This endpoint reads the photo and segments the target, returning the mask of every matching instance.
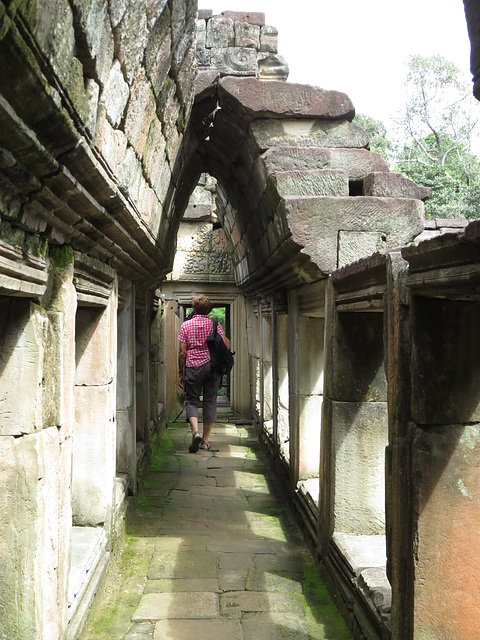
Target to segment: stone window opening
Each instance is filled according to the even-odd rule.
[[[349,184],[349,196],[354,197],[363,196],[365,195],[364,191],[364,187],[363,180],[350,180],[348,184]]]
[[[334,519],[333,545],[341,559],[342,570],[347,578],[356,582],[361,593],[368,594],[367,600],[373,594],[378,594],[377,616],[390,615],[391,589],[386,575],[385,500],[385,451],[388,441],[387,384],[384,363],[384,314],[378,309],[369,311],[344,310],[336,313],[333,343],[334,370],[330,393],[332,401],[329,412],[332,432],[332,483]]]

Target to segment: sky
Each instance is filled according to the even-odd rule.
[[[470,46],[462,0],[403,0],[396,5],[387,0],[297,0],[293,1],[271,0],[199,0],[199,9],[212,9],[215,16],[225,10],[264,12],[266,17],[266,23],[279,29],[279,54],[283,56],[290,69],[288,82],[311,84],[325,89],[342,91],[349,96],[358,112],[382,121],[390,131],[393,118],[404,108],[403,87],[408,56],[414,54],[425,56],[439,54],[456,64],[470,83]]]

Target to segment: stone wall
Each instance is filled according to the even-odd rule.
[[[136,492],[137,453],[147,452],[151,429],[159,427],[165,413],[157,387],[152,403],[149,396],[149,335],[152,289],[170,267],[176,245],[164,241],[178,226],[172,215],[172,196],[179,170],[179,154],[193,102],[195,68],[195,32],[196,6],[194,2],[124,2],[55,0],[49,3],[0,3],[0,373],[0,447],[2,451],[1,508],[0,561],[2,568],[0,595],[0,638],[76,638],[120,530],[128,492]]]

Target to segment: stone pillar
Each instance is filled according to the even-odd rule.
[[[135,351],[135,286],[129,283],[121,288],[121,304],[118,311],[117,388],[116,409],[116,430],[117,436],[116,469],[117,473],[126,475],[130,491],[135,492],[136,482],[136,418]]]
[[[290,290],[288,296],[288,369],[289,391],[289,430],[290,452],[290,470],[293,486],[296,487],[299,477],[299,462],[300,458],[299,443],[299,420],[300,416],[299,411],[299,324],[298,295],[296,290]]]
[[[75,294],[72,284],[72,267],[71,263],[50,271],[50,284],[44,306],[27,298],[0,296],[0,362],[0,458],[3,464],[0,479],[0,515],[3,525],[0,531],[0,637],[33,639],[40,638],[60,638],[67,621],[67,586],[69,565],[71,514],[70,496],[71,478],[72,383],[73,325],[75,306]]]
[[[164,343],[165,347],[164,352],[165,398],[167,419],[172,420],[176,418],[182,410],[183,402],[183,393],[178,384],[178,354],[179,348],[178,337],[181,325],[180,312],[180,307],[176,301],[166,300],[165,305],[164,324],[163,328],[164,334]]]
[[[480,618],[478,606],[478,582],[480,578],[480,487],[479,478],[480,456],[480,370],[478,355],[480,347],[478,328],[480,321],[480,303],[462,300],[429,298],[417,296],[412,299],[412,408],[413,434],[411,458],[412,470],[412,500],[413,522],[412,541],[416,542],[413,557],[413,638],[429,637],[457,639],[475,637],[478,633]]]
[[[232,351],[235,351],[235,364],[231,374],[231,391],[230,404],[232,412],[250,418],[252,414],[252,398],[250,380],[250,368],[248,348],[246,302],[244,296],[238,296],[233,301],[231,305],[232,331],[231,342],[232,340]]]
[[[288,314],[283,312],[276,314],[276,337],[275,351],[277,354],[277,366],[276,368],[278,380],[277,405],[277,440],[280,454],[289,464],[290,456],[289,410],[289,385],[288,362]]]
[[[273,436],[273,382],[272,359],[272,314],[271,307],[263,301],[259,308],[260,332],[260,395],[261,425],[271,439]]]
[[[150,326],[149,295],[145,292],[137,293],[137,297],[135,315],[135,331],[136,343],[135,352],[136,400],[136,427],[137,443],[142,443],[147,449],[150,445],[151,435],[150,431],[149,374],[150,369],[149,364]]]

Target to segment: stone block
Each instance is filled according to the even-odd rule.
[[[147,76],[151,83],[154,92],[156,96],[160,94],[163,85],[167,77],[172,61],[171,35],[170,28],[170,17],[169,13],[166,9],[162,15],[156,22],[148,37],[145,52],[145,68]]]
[[[336,91],[329,91],[309,85],[292,84],[281,82],[262,82],[254,78],[238,78],[228,77],[219,80],[219,102],[221,107],[242,113],[250,119],[257,119],[266,117],[287,119],[292,118],[302,118],[306,119],[319,118],[323,120],[352,120],[354,116],[354,107],[347,95]]]
[[[364,196],[392,197],[396,197],[415,198],[424,201],[432,196],[432,189],[428,187],[424,187],[415,183],[401,174],[391,172],[387,173],[383,172],[373,172],[365,177],[364,184]]]
[[[230,19],[234,22],[245,22],[249,24],[256,25],[262,27],[265,23],[265,14],[261,12],[252,12],[230,11],[223,11],[220,15],[224,18]]]
[[[289,74],[289,66],[281,55],[269,53],[271,54],[260,54],[258,57],[258,78],[262,81],[279,81],[286,82]]]
[[[388,439],[387,402],[367,402],[363,403],[349,402],[333,402],[332,422],[334,445],[334,492],[335,532],[359,535],[379,535],[385,533],[385,449]]]
[[[349,196],[349,191],[348,176],[343,170],[323,169],[318,169],[316,170],[290,171],[278,172],[273,175],[276,188],[280,196],[292,195],[305,196]]]
[[[383,313],[343,313],[338,315],[334,328],[335,339],[333,356],[336,363],[333,373],[334,388],[330,395],[336,400],[348,402],[374,402],[387,400],[387,383],[383,360],[384,351],[383,342]]]
[[[414,300],[413,307],[415,313],[412,331],[412,414],[413,420],[421,424],[455,424],[480,421],[479,383],[476,353],[479,346],[479,338],[477,328],[480,317],[478,305],[463,300],[445,300],[420,296]]]
[[[344,231],[339,231],[338,242],[338,267],[342,267],[363,257],[374,253],[378,251],[385,250],[387,246],[386,235],[382,232]]]
[[[150,126],[155,114],[155,104],[150,85],[143,72],[138,74],[131,88],[130,97],[125,118],[124,130],[128,140],[135,150],[139,158],[143,157],[150,128]]]
[[[415,525],[411,541],[414,582],[410,583],[415,595],[414,601],[415,611],[414,633],[419,637],[445,637],[445,629],[452,630],[449,634],[455,636],[457,630],[461,629],[460,636],[475,637],[480,620],[475,598],[471,597],[480,574],[480,515],[478,507],[480,498],[478,478],[480,442],[480,429],[478,424],[436,426],[416,429],[412,447],[412,485],[413,495],[412,508],[417,516],[414,520]],[[439,597],[439,593],[444,593],[448,584],[448,597]]]
[[[98,526],[105,523],[112,508],[113,484],[115,468],[115,457],[113,447],[115,441],[114,428],[109,409],[111,404],[112,385],[102,386],[77,386],[75,388],[75,416],[73,462],[72,499],[73,523],[79,526]]]
[[[258,148],[263,152],[272,147],[320,147],[329,148],[333,147],[350,148],[365,148],[368,144],[368,137],[363,129],[345,120],[332,121],[304,119],[289,119],[285,120],[259,118],[249,125]]]
[[[235,46],[235,39],[234,24],[231,18],[219,16],[214,16],[207,21],[206,40],[206,47],[213,49],[221,49]]]
[[[290,640],[308,640],[309,636],[304,617],[299,616],[286,612],[272,612],[268,613],[257,613],[245,615],[242,621],[242,627],[244,640],[284,640],[286,636]]]
[[[58,628],[63,612],[58,610],[57,595],[62,603],[68,538],[64,540],[59,538],[59,530],[64,531],[64,519],[69,517],[68,509],[64,514],[59,512],[60,486],[68,486],[69,481],[59,464],[59,434],[57,428],[50,428],[37,434],[16,438],[0,436],[0,456],[2,460],[2,472],[0,482],[0,516],[4,522],[0,534],[0,560],[2,567],[0,597],[0,605],[2,612],[1,631],[5,638],[25,637],[25,630],[29,629],[29,637],[58,637]],[[45,589],[45,584],[51,585],[49,589]]]
[[[127,139],[124,133],[118,129],[113,128],[106,116],[102,107],[97,123],[95,141],[95,145],[100,152],[114,174],[119,170],[125,156],[127,148]]]
[[[0,305],[0,332],[3,337],[1,345],[1,360],[3,364],[0,398],[0,431],[2,435],[18,435],[32,432],[42,427],[42,380],[45,372],[55,376],[54,368],[58,363],[45,361],[46,343],[48,336],[48,321],[46,315],[40,309],[33,307],[28,299],[2,297]],[[20,397],[23,402],[17,402]],[[47,366],[47,372],[43,369]]]
[[[195,592],[191,593],[167,593],[147,594],[142,596],[140,603],[132,618],[133,622],[147,621],[151,620],[192,619],[218,618],[218,595],[213,593]],[[196,606],[191,606],[193,601]]]
[[[98,78],[102,86],[107,82],[114,54],[114,41],[108,9],[108,4],[103,0],[96,0],[92,3],[88,0],[79,0],[75,4],[76,27],[81,34],[77,34],[76,41],[77,55],[87,72],[92,77]]]
[[[301,171],[317,169],[331,168],[331,150],[317,147],[277,147],[268,149],[261,157],[269,173]],[[339,169],[344,167],[335,167]]]
[[[142,63],[146,46],[148,36],[147,23],[147,18],[144,3],[140,3],[133,1],[129,1],[128,8],[124,13],[119,23],[114,29],[117,56],[126,74],[126,79],[129,84],[133,83],[138,73]]]
[[[303,596],[297,593],[288,593],[257,591],[241,591],[239,592],[231,592],[220,595],[220,609],[221,615],[225,615],[232,614],[236,615],[241,612],[292,612],[303,617],[304,609],[304,600]]]
[[[112,125],[116,127],[121,121],[130,93],[129,87],[124,78],[119,60],[114,60],[107,81],[100,97],[100,101],[105,107],[107,115]]]
[[[274,53],[278,53],[278,30],[274,27],[266,25],[261,28],[260,41],[260,51],[265,52]]]
[[[280,206],[285,210],[285,219],[291,231],[294,240],[322,271],[328,273],[337,268],[338,230],[361,232],[379,232],[385,235],[387,248],[400,246],[413,240],[423,229],[423,203],[417,200],[362,197],[336,198],[324,197],[309,197],[297,198],[285,196]],[[322,228],[321,236],[317,233],[320,223]]]
[[[241,622],[236,620],[222,620],[163,620],[156,623],[155,627],[154,640],[176,640],[183,638],[195,637],[196,640],[224,640],[226,637],[229,640],[243,640],[242,627]]]
[[[250,48],[229,47],[229,48],[212,49],[210,65],[219,71],[222,76],[255,76],[258,68],[257,63],[257,55],[255,50]]]
[[[246,22],[235,22],[235,46],[243,48],[253,48],[257,50],[260,48],[260,26],[250,24]]]

